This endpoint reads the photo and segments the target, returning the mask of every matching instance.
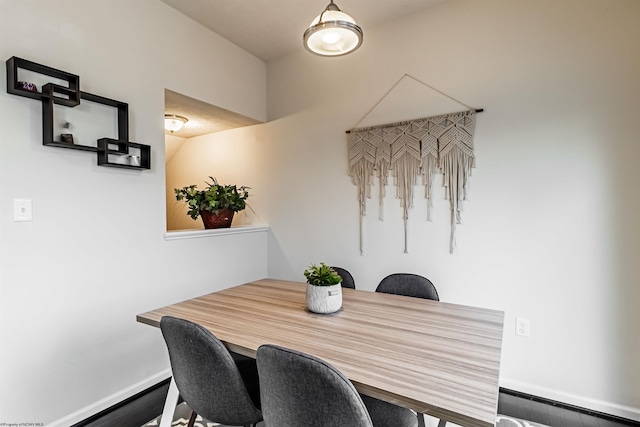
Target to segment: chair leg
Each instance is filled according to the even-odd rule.
[[[191,411],[191,415],[187,425],[187,427],[193,427],[196,419],[197,417],[197,415],[195,411]]]
[[[438,427],[445,427],[447,423],[445,420],[440,419],[439,424],[438,422]]]

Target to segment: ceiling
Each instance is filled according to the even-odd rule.
[[[316,16],[320,14],[329,3],[329,0],[162,0],[163,2],[206,27],[250,53],[266,62],[299,51],[305,51],[302,42],[302,35]],[[363,30],[365,44],[367,39],[367,27],[408,15],[445,0],[334,0],[337,6],[344,12],[352,16]]]
[[[201,135],[257,124],[262,122],[233,112],[169,90],[165,88],[165,114],[173,114],[184,117],[188,119],[183,128],[171,134],[184,138],[189,138]]]
[[[329,0],[160,0],[168,5],[216,33],[265,62],[297,52],[306,52],[302,44],[302,35],[311,22],[329,4]],[[165,89],[165,113],[181,115],[188,118],[189,122],[179,131],[174,132],[173,135],[186,138],[259,123],[255,120],[238,114]],[[353,17],[363,30],[365,44],[367,39],[367,28],[377,24],[411,14],[446,0],[334,0],[337,6]]]

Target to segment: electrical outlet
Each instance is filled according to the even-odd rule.
[[[516,335],[526,337],[530,337],[530,320],[526,318],[523,318],[520,317],[516,318],[516,332],[515,330]]]

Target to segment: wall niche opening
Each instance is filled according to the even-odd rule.
[[[165,113],[184,117],[188,120],[181,129],[173,132],[165,131],[165,175],[166,197],[166,232],[205,229],[201,219],[193,220],[187,215],[187,207],[185,203],[176,201],[174,189],[196,184],[202,190],[205,186],[205,180],[209,180],[209,176],[214,176],[223,184],[247,185],[243,182],[228,182],[235,179],[242,181],[243,177],[235,172],[234,164],[240,165],[242,161],[241,154],[234,155],[233,144],[221,144],[219,135],[225,131],[263,123],[263,122],[173,91],[165,88]]]

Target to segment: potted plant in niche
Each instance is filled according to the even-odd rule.
[[[342,279],[332,268],[322,263],[319,265],[311,265],[303,272],[307,279],[306,302],[308,310],[312,312],[324,314],[333,313],[341,309],[342,305],[342,290],[341,285]]]
[[[196,185],[192,185],[178,189],[174,189],[177,201],[183,200],[187,203],[188,209],[187,214],[194,220],[201,216],[205,229],[226,228],[230,227],[235,212],[244,210],[246,206],[246,201],[249,196],[248,191],[249,187],[243,186],[239,187],[235,185],[222,185],[214,178],[210,176],[211,183],[205,181],[207,187],[203,190],[198,190]]]

